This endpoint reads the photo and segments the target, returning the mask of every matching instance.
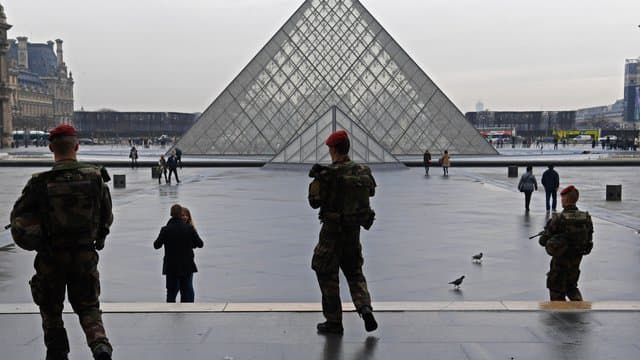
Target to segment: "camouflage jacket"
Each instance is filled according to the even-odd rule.
[[[314,165],[308,176],[315,178],[310,185],[308,198],[311,208],[320,208],[319,217],[323,223],[336,223],[344,225],[362,225],[366,230],[370,228],[374,220],[375,214],[370,206],[369,198],[375,195],[376,182],[367,166],[348,160],[344,162],[334,163],[328,166]]]
[[[50,171],[34,174],[22,191],[11,212],[11,229],[13,238],[17,245],[27,250],[50,250],[57,247],[72,247],[78,245],[94,245],[101,250],[113,220],[111,196],[106,182],[110,180],[105,168],[72,161],[61,161],[56,163]],[[87,188],[72,189],[73,183],[67,187],[64,183],[54,181],[61,177],[80,178]],[[72,191],[83,191],[80,195],[71,199],[63,196]],[[78,232],[77,224],[84,227],[82,233]]]
[[[588,212],[581,211],[574,205],[568,205],[560,214],[549,221],[539,241],[541,245],[548,248],[550,246],[565,248],[564,255],[572,257],[586,255],[590,253],[593,247],[593,242],[592,238],[593,230],[593,225],[592,220]]]

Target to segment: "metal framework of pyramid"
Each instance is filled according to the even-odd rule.
[[[269,162],[273,164],[311,164],[332,162],[325,141],[332,133],[338,130],[346,130],[349,136],[351,146],[349,156],[353,160],[361,163],[376,164],[398,164],[400,162],[359,125],[340,109],[334,106],[289,143],[286,147]]]
[[[358,0],[307,0],[204,112],[197,123],[183,136],[176,146],[182,149],[184,154],[199,155],[275,155],[330,109],[335,106],[389,152],[395,155],[421,154],[427,149],[434,153],[448,151],[455,154],[497,154],[457,108],[361,4]]]

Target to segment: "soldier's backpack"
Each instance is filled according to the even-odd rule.
[[[547,254],[554,257],[558,257],[564,255],[567,251],[569,242],[565,234],[556,234],[550,236],[546,241],[544,246]]]
[[[327,210],[330,216],[339,217],[340,224],[351,226],[361,226],[367,230],[371,228],[375,218],[375,212],[371,209],[369,198],[375,195],[375,190],[376,184],[371,174],[370,169],[366,166],[350,161],[343,165],[334,167],[329,167],[327,174],[329,190],[325,192],[321,188],[321,193],[325,193],[326,199],[322,200],[329,206],[323,207],[323,211]]]
[[[100,168],[90,165],[77,163],[69,166],[43,173],[37,176],[39,181],[43,183],[45,197],[44,199],[45,205],[43,211],[44,226],[49,244],[52,248],[61,248],[92,244],[98,237],[100,218],[100,210],[103,187],[103,181]]]
[[[593,247],[593,239],[592,241],[593,227],[591,218],[588,212],[576,210],[577,211],[563,211],[560,215],[560,221],[562,233],[566,234],[568,241],[569,251],[574,254],[579,255],[586,255],[590,253]]]
[[[21,248],[29,251],[38,250],[42,247],[43,240],[43,236],[38,195],[33,186],[33,182],[30,182],[23,192],[22,196],[16,202],[10,214],[11,230],[11,234],[14,241]]]

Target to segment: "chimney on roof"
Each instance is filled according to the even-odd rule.
[[[62,45],[64,40],[58,39],[55,40],[57,46],[56,49],[57,61],[57,65],[59,69],[64,64],[63,53]]]
[[[28,49],[27,42],[28,38],[23,36],[21,37],[17,37],[18,45],[18,67],[27,70],[29,69],[28,53]]]

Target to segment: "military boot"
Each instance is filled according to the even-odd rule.
[[[65,328],[48,328],[44,330],[44,340],[47,350],[46,356],[46,360],[68,360],[69,346],[68,337]]]
[[[90,347],[92,348],[91,349],[93,356],[95,360],[112,360],[112,349],[111,345],[107,343],[100,342]]]
[[[365,305],[360,309],[359,314],[363,319],[365,324],[365,328],[368,333],[377,329],[378,325],[374,317],[373,312],[371,307],[367,305]]]
[[[58,351],[47,350],[46,356],[46,360],[68,360],[68,356],[67,353],[62,353]]]
[[[570,301],[583,301],[583,298],[581,292],[580,293],[579,289],[576,288],[567,291],[567,297],[568,297]]]
[[[323,334],[343,334],[344,330],[342,324],[340,323],[326,321],[326,322],[317,324],[317,329],[318,333]]]
[[[551,290],[549,291],[550,295],[550,301],[566,301],[566,294],[563,292],[553,291]]]

